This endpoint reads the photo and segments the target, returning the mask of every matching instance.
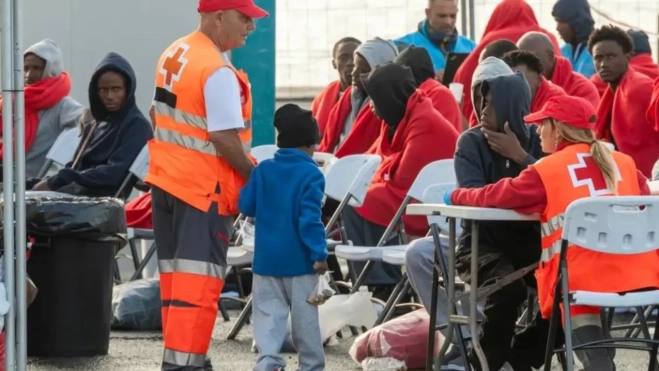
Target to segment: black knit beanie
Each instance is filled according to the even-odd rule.
[[[280,148],[293,148],[311,146],[318,144],[320,140],[320,135],[317,122],[310,111],[301,108],[295,104],[287,104],[282,106],[275,112],[274,119],[274,125],[278,132],[277,139],[277,146]]]

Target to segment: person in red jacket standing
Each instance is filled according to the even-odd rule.
[[[616,151],[610,151],[605,143],[595,140],[592,130],[595,120],[595,111],[591,104],[582,98],[565,96],[557,96],[549,99],[541,110],[525,117],[525,121],[542,123],[538,130],[541,138],[543,152],[551,154],[530,166],[515,178],[505,178],[496,183],[480,188],[467,189],[459,188],[445,195],[445,204],[512,209],[525,214],[541,214],[541,263],[536,272],[540,312],[545,319],[552,315],[554,295],[562,237],[563,215],[570,203],[581,198],[616,195],[648,195],[649,191],[646,178],[637,168],[631,157]],[[574,245],[568,247],[567,259],[570,270],[570,291],[578,290],[622,293],[651,288],[659,288],[659,255],[655,252],[621,256],[597,252]],[[605,338],[598,307],[573,306],[571,310],[572,336],[575,346]],[[615,371],[613,360],[614,350],[589,349],[575,352],[587,371]]]

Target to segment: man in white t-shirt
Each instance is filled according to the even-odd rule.
[[[158,257],[161,289],[164,350],[162,371],[207,371],[212,369],[206,355],[217,315],[219,298],[223,287],[227,264],[227,253],[234,217],[238,212],[237,203],[240,189],[249,177],[254,166],[247,153],[251,143],[251,104],[249,83],[243,73],[234,68],[224,53],[244,45],[247,37],[255,28],[254,19],[269,15],[250,0],[199,0],[200,25],[197,30],[173,43],[160,57],[156,71],[156,85],[151,115],[154,127],[154,139],[149,145],[150,162],[146,182],[152,185],[153,225]]]

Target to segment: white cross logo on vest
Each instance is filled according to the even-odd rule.
[[[611,191],[608,190],[606,184],[603,180],[595,180],[589,175],[593,170],[600,172],[599,168],[592,157],[591,153],[577,153],[578,163],[568,166],[568,171],[574,188],[585,186],[587,187],[591,196],[599,196],[611,194]],[[614,163],[616,176],[616,180],[618,181],[622,180],[618,166]]]

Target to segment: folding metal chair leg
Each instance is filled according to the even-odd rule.
[[[558,300],[561,291],[558,282],[555,287],[554,301],[550,321],[548,337],[546,345],[544,367],[544,371],[551,371],[551,363],[554,353],[554,346],[556,338],[556,334],[560,323],[560,315],[561,317],[560,305]],[[568,336],[566,333],[566,337]]]
[[[659,348],[659,344],[655,342],[651,347],[648,371],[657,371],[657,357]],[[655,322],[653,340],[659,341],[659,314]],[[652,311],[649,312],[652,313]]]
[[[563,308],[563,317],[565,333],[566,364],[568,371],[573,371],[574,367],[574,357],[572,339],[572,330],[569,297],[569,290],[567,272],[567,263],[563,260],[561,263],[561,281]]]
[[[636,310],[639,317],[638,319],[639,321],[639,331],[643,331],[644,337],[647,339],[651,339],[651,335],[648,326],[647,320],[648,316],[646,316],[644,312],[642,307],[636,307]]]
[[[652,312],[658,308],[655,306],[648,306],[644,311],[641,315],[641,313],[637,313],[632,321],[633,324],[640,321],[639,316],[643,316],[649,329],[649,324],[647,324],[647,320],[651,317]],[[639,327],[631,329],[627,331],[631,331],[630,335],[633,339],[639,336],[641,329],[640,327]]]
[[[252,299],[251,296],[245,307],[241,312],[235,324],[228,335],[226,340],[234,340],[239,333],[247,322],[252,311]]]
[[[135,239],[132,239],[128,241],[129,247],[131,251],[132,261],[133,261],[134,269],[137,270],[139,266],[139,257],[135,244]]]
[[[403,277],[395,287],[387,301],[381,313],[373,326],[377,326],[381,324],[391,317],[390,313],[394,311],[400,295],[404,290],[405,288],[409,288],[409,283],[407,279]]]
[[[143,272],[146,266],[149,262],[155,253],[156,251],[156,247],[155,243],[154,243],[147,252],[147,253],[140,263],[133,275],[131,276],[130,281],[134,281],[138,279],[144,278],[143,276]]]
[[[115,256],[113,267],[113,271],[114,279],[115,283],[119,284],[122,283],[120,272],[118,264],[116,257]]]
[[[230,319],[228,312],[225,305],[224,306],[224,302],[220,297],[219,306],[219,310],[223,318],[224,322],[228,322]]]

